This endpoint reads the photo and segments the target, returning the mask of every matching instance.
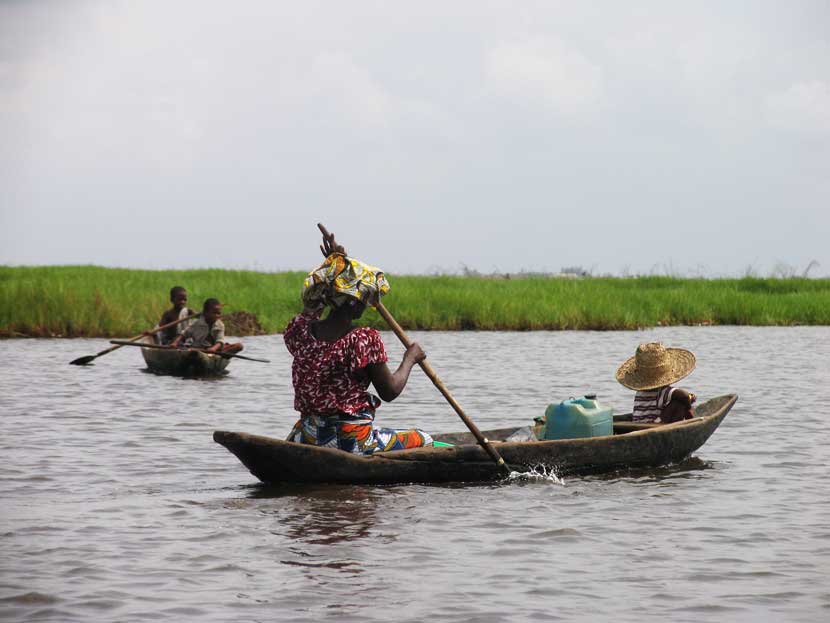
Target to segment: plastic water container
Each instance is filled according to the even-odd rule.
[[[549,405],[545,412],[546,422],[544,436],[546,440],[596,437],[613,434],[613,408],[604,406],[598,402],[595,395],[590,394],[583,397],[566,400],[559,403]]]

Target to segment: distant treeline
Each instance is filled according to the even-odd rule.
[[[515,280],[464,276],[388,276],[393,290],[383,301],[404,328],[430,330],[607,330],[676,325],[830,325],[830,279],[785,278],[693,279],[654,276],[617,278],[593,277],[574,279],[534,276]],[[117,269],[87,266],[19,267],[0,266],[0,336],[128,336],[154,326],[167,306],[170,286],[181,285],[188,289],[191,307],[198,311],[205,297],[218,297],[225,305],[225,313],[241,312],[247,323],[252,313],[265,333],[277,333],[301,308],[300,293],[304,272],[271,273],[216,269],[182,270],[147,270]],[[381,317],[369,310],[362,320],[364,324],[385,329]]]

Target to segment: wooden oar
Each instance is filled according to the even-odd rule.
[[[491,458],[506,474],[511,473],[503,459],[478,428],[467,416],[461,407],[426,360],[418,362],[424,372],[459,416],[467,427]],[[375,307],[405,347],[407,348],[413,343],[391,314],[379,300]]]
[[[115,340],[110,340],[110,343],[122,346],[131,346],[154,349],[167,350],[172,350],[182,352],[200,352],[219,356],[225,358],[238,358],[255,362],[270,363],[270,360],[250,357],[231,353],[217,352],[208,352],[204,349],[192,348],[178,348],[165,345],[149,344],[135,343],[131,341]]]
[[[116,350],[129,343],[135,342],[146,336],[143,333],[115,346],[107,349],[100,352],[95,355],[80,357],[70,362],[70,365],[85,365],[90,363],[96,358],[107,354]],[[179,324],[186,321],[198,318],[201,314],[195,314],[190,316],[165,324],[154,329],[153,332],[163,330]]]

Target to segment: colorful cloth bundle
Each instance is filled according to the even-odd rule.
[[[381,297],[389,292],[390,287],[382,270],[338,253],[333,253],[319,267],[310,273],[304,282],[302,292],[303,303],[308,308],[318,308],[328,305],[339,307],[350,297],[358,300],[367,305],[374,305]]]
[[[297,421],[288,437],[289,441],[339,449],[350,453],[366,455],[376,453],[432,446],[434,442],[430,435],[418,429],[403,430],[375,427],[373,414],[367,412],[354,417],[345,415],[328,417],[318,416],[303,417]]]

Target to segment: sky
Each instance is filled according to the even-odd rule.
[[[316,222],[324,222],[354,256],[397,273],[557,271],[578,266],[595,274],[670,274],[708,277],[780,274],[830,275],[830,2],[820,1],[569,2],[457,1],[382,2],[248,1],[0,0],[0,265],[85,264],[147,268],[221,267],[260,270],[309,270],[321,260]]]

